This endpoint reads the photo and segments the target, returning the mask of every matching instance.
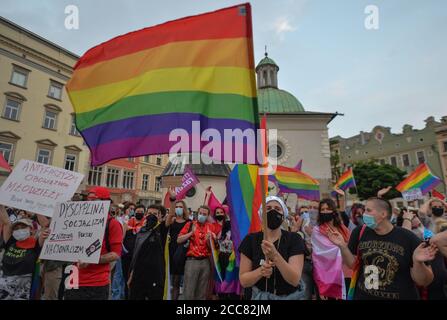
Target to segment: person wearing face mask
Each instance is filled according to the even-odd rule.
[[[126,284],[129,278],[130,266],[132,260],[137,234],[144,225],[145,223],[145,213],[146,209],[144,205],[138,205],[133,213],[133,217],[129,219],[128,223],[124,225],[123,253],[121,258],[124,280]],[[128,299],[129,295],[128,289],[126,285],[125,290],[125,298]],[[128,207],[131,208],[132,206]]]
[[[434,231],[435,226],[437,221],[445,217],[447,209],[447,203],[444,201],[437,198],[433,198],[427,202],[420,208],[419,213],[421,219],[424,226],[432,231]]]
[[[181,265],[173,263],[175,253],[179,245],[177,239],[180,232],[189,220],[189,211],[185,201],[181,200],[177,201],[176,196],[175,189],[171,186],[168,191],[170,199],[170,208],[169,213],[166,217],[165,224],[168,229],[169,237],[170,235],[169,250],[170,262],[171,286],[172,284],[171,297],[172,300],[178,300],[180,292],[180,285],[184,272],[184,264]]]
[[[351,232],[353,230],[358,226],[362,226],[363,224],[363,214],[365,210],[365,208],[363,204],[358,203],[354,203],[351,208],[350,213],[350,220],[348,228]]]
[[[350,232],[348,228],[344,225],[338,212],[334,201],[330,199],[324,199],[320,201],[319,208],[318,224],[314,229],[312,233],[312,250],[313,272],[313,277],[316,284],[320,298],[325,300],[330,299],[346,299],[347,289],[349,282],[345,279],[350,279],[353,271],[343,263],[340,249],[329,240],[328,234],[331,232],[336,232],[342,235],[344,241],[349,241]]]
[[[164,250],[167,233],[167,228],[164,223],[160,223],[159,218],[161,210],[159,205],[152,205],[148,208],[145,226],[138,232],[135,243],[135,247],[130,267],[130,276],[127,284],[129,288],[129,300],[162,300],[163,298],[165,279],[165,269]]]
[[[431,264],[434,277],[433,282],[427,287],[418,287],[421,299],[426,300],[443,300],[447,299],[447,296],[444,290],[444,286],[447,282],[447,269],[442,255],[439,251]],[[434,234],[429,230],[425,228],[420,220],[416,211],[405,210],[404,208],[402,213],[397,220],[397,226],[401,226],[401,227],[411,231],[421,240],[426,240],[432,238]]]
[[[2,225],[2,234],[5,251],[2,260],[0,272],[0,300],[29,300],[32,277],[39,254],[44,241],[49,236],[49,232],[48,228],[42,229],[37,240],[32,234],[33,225],[31,220],[27,219],[18,219],[12,224],[4,207],[0,205],[0,225]]]
[[[198,212],[198,217],[197,221],[189,222],[184,226],[177,238],[177,243],[181,244],[189,240],[189,244],[186,255],[184,283],[184,300],[205,300],[207,293],[209,279],[211,275],[211,269],[210,260],[211,254],[210,241],[216,241],[216,236],[214,226],[207,221],[210,214],[210,208],[204,205],[199,207]],[[191,232],[189,230],[192,223]]]
[[[287,219],[288,213],[287,207],[281,198],[274,196],[268,196],[266,200],[267,222],[267,228],[264,233],[260,232],[248,234],[242,241],[239,247],[240,257],[240,269],[239,276],[241,285],[245,288],[251,288],[251,299],[260,300],[271,300],[275,299],[296,300],[302,299],[304,294],[301,279],[304,261],[304,253],[305,251],[303,239],[296,233],[283,230],[280,227],[284,219]]]
[[[363,216],[364,226],[356,228],[352,233],[348,243],[339,232],[328,232],[329,239],[340,248],[344,263],[352,269],[358,260],[358,278],[355,284],[353,295],[353,300],[414,300],[419,299],[417,286],[427,287],[433,280],[433,272],[429,264],[435,257],[437,251],[436,246],[423,243],[410,231],[403,228],[393,226],[390,221],[392,213],[392,206],[387,200],[379,198],[370,198],[366,203],[366,210]],[[372,273],[378,282],[373,283],[367,281]]]

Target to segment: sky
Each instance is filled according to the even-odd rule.
[[[334,112],[344,113],[344,117],[338,117],[329,124],[329,135],[347,137],[357,134],[361,131],[370,131],[377,125],[391,127],[394,133],[400,133],[404,124],[410,124],[417,128],[423,128],[425,119],[432,115],[438,120],[447,113],[447,0],[254,0],[252,4],[255,57],[257,62],[263,58],[266,45],[269,56],[279,65],[278,83],[280,88],[289,91],[297,97],[307,111]],[[243,1],[216,0],[39,0],[1,0],[0,15],[79,55],[95,45],[121,34],[182,17],[206,12],[241,3]],[[64,23],[66,17],[65,8],[69,5],[76,5],[79,10],[79,30],[66,30]],[[365,11],[369,5],[374,5],[378,14],[378,29],[366,29],[365,20],[370,21],[372,11]]]

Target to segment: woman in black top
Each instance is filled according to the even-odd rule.
[[[0,205],[0,225],[3,225],[2,231],[2,235],[4,242],[4,247],[5,251],[2,260],[0,272],[0,300],[28,300],[30,297],[30,292],[32,277],[39,254],[44,241],[48,237],[49,233],[47,228],[41,230],[38,240],[32,234],[33,225],[31,220],[27,219],[17,219],[12,225],[4,207]]]
[[[170,240],[169,245],[170,265],[170,269],[172,288],[172,292],[171,294],[172,300],[178,300],[180,285],[181,278],[184,273],[184,265],[176,265],[174,262],[174,255],[179,245],[177,243],[177,238],[180,232],[189,220],[189,213],[188,208],[186,204],[183,200],[176,201],[176,194],[174,188],[170,187],[168,191],[170,196],[171,203],[169,213],[166,218],[165,224],[169,231]]]
[[[297,291],[300,282],[304,261],[304,243],[302,239],[298,234],[287,231],[281,230],[280,226],[285,218],[287,218],[288,211],[282,199],[274,196],[271,196],[266,198],[267,221],[267,228],[264,241],[262,232],[255,233],[246,235],[239,248],[240,256],[240,280],[241,284],[244,288],[253,287],[253,299],[261,291],[275,295],[285,297]],[[276,297],[267,294],[271,299]],[[263,298],[267,298],[265,294]]]

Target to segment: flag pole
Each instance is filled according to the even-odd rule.
[[[263,239],[266,240],[267,221],[266,200],[266,194],[265,185],[267,177],[264,173],[261,177],[261,190],[262,196],[261,194],[262,214],[262,221]],[[262,152],[263,156],[263,163],[261,167],[268,168],[267,153],[267,138],[266,115],[265,112],[261,121],[261,136],[264,135],[261,141]]]

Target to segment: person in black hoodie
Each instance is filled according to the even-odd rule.
[[[138,232],[135,243],[130,269],[130,274],[128,283],[130,300],[162,300],[164,292],[165,272],[165,267],[164,252],[167,233],[166,228],[164,223],[159,224],[160,207],[156,205],[151,205],[148,209],[148,215],[146,219],[146,225]]]

